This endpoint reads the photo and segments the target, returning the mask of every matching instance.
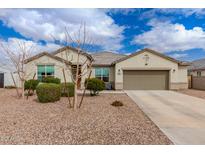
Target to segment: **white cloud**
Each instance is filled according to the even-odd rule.
[[[205,49],[205,31],[200,27],[194,27],[191,29],[186,29],[184,25],[178,23],[174,24],[167,22],[160,22],[156,20],[152,20],[147,24],[151,26],[151,30],[145,32],[139,35],[135,36],[134,40],[133,41],[134,44],[140,44],[145,46],[146,47],[161,51],[162,52],[178,51],[182,51],[197,48]]]
[[[122,48],[121,42],[124,36],[122,35],[124,28],[123,26],[118,26],[111,17],[107,15],[105,9],[0,9],[0,19],[3,20],[4,24],[15,29],[19,33],[26,37],[31,38],[36,41],[39,40],[53,41],[51,35],[55,36],[55,38],[62,40],[64,35],[64,28],[69,27],[70,32],[76,32],[79,28],[82,22],[86,22],[86,27],[89,33],[94,40],[98,40],[94,44],[100,46],[107,50],[107,49],[116,50]]]
[[[4,40],[3,42],[1,39],[1,44],[2,42],[3,46],[7,47],[7,46],[15,52],[18,52],[19,46],[17,45],[21,44],[19,45],[25,44],[26,49],[30,49],[28,48],[32,47],[32,53],[31,53],[32,55],[37,53],[45,51],[49,52],[54,51],[60,48],[62,46],[53,43],[49,43],[45,44],[39,43],[33,41],[27,40],[16,38],[10,38],[6,41]],[[1,46],[0,49],[2,49]]]
[[[6,41],[4,40],[0,40],[2,45],[6,48],[8,47],[14,53],[17,55],[19,55],[19,44],[22,45],[26,44],[25,45],[26,51],[29,51],[29,49],[31,49],[30,52],[26,54],[29,56],[32,56],[38,53],[45,51],[49,52],[54,51],[62,47],[56,44],[50,43],[45,44],[45,45],[41,43],[37,43],[32,41],[22,39],[14,38],[10,38]],[[1,45],[0,48],[0,66],[6,66],[10,68],[12,67],[11,62],[9,58],[5,53]]]
[[[184,58],[188,56],[188,54],[183,53],[185,54],[181,53],[183,54],[173,53],[175,54],[171,54],[170,56],[176,59]]]

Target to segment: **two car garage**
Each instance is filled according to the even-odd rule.
[[[123,89],[126,90],[168,90],[169,88],[169,71],[167,70],[124,70],[123,73]]]
[[[115,65],[115,89],[120,90],[122,89],[127,90],[161,90],[182,89],[186,89],[188,86],[187,71],[187,67],[189,63],[179,61],[172,58],[150,49],[144,49],[142,50],[125,57],[118,60],[114,63]]]

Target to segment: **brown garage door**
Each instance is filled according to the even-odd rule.
[[[124,70],[123,73],[123,88],[126,90],[167,90],[168,88],[169,77],[169,73],[168,71],[144,70]]]

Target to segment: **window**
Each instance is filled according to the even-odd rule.
[[[54,65],[39,65],[37,66],[38,80],[42,81],[42,79],[48,76],[54,77]]]
[[[201,71],[197,71],[197,76],[200,77],[201,75]]]
[[[109,82],[109,68],[96,68],[95,71],[95,77],[105,82]]]

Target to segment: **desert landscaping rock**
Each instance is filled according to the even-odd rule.
[[[0,89],[0,144],[173,144],[159,129],[139,108],[126,94],[104,94],[94,97],[87,95],[81,108],[77,110],[70,109],[66,98],[63,98],[59,101],[55,103],[50,103],[44,104],[38,103],[35,96],[30,97],[29,100],[16,99],[16,94],[14,89],[10,90]],[[114,100],[119,100],[123,102],[124,106],[117,108],[110,105]]]

